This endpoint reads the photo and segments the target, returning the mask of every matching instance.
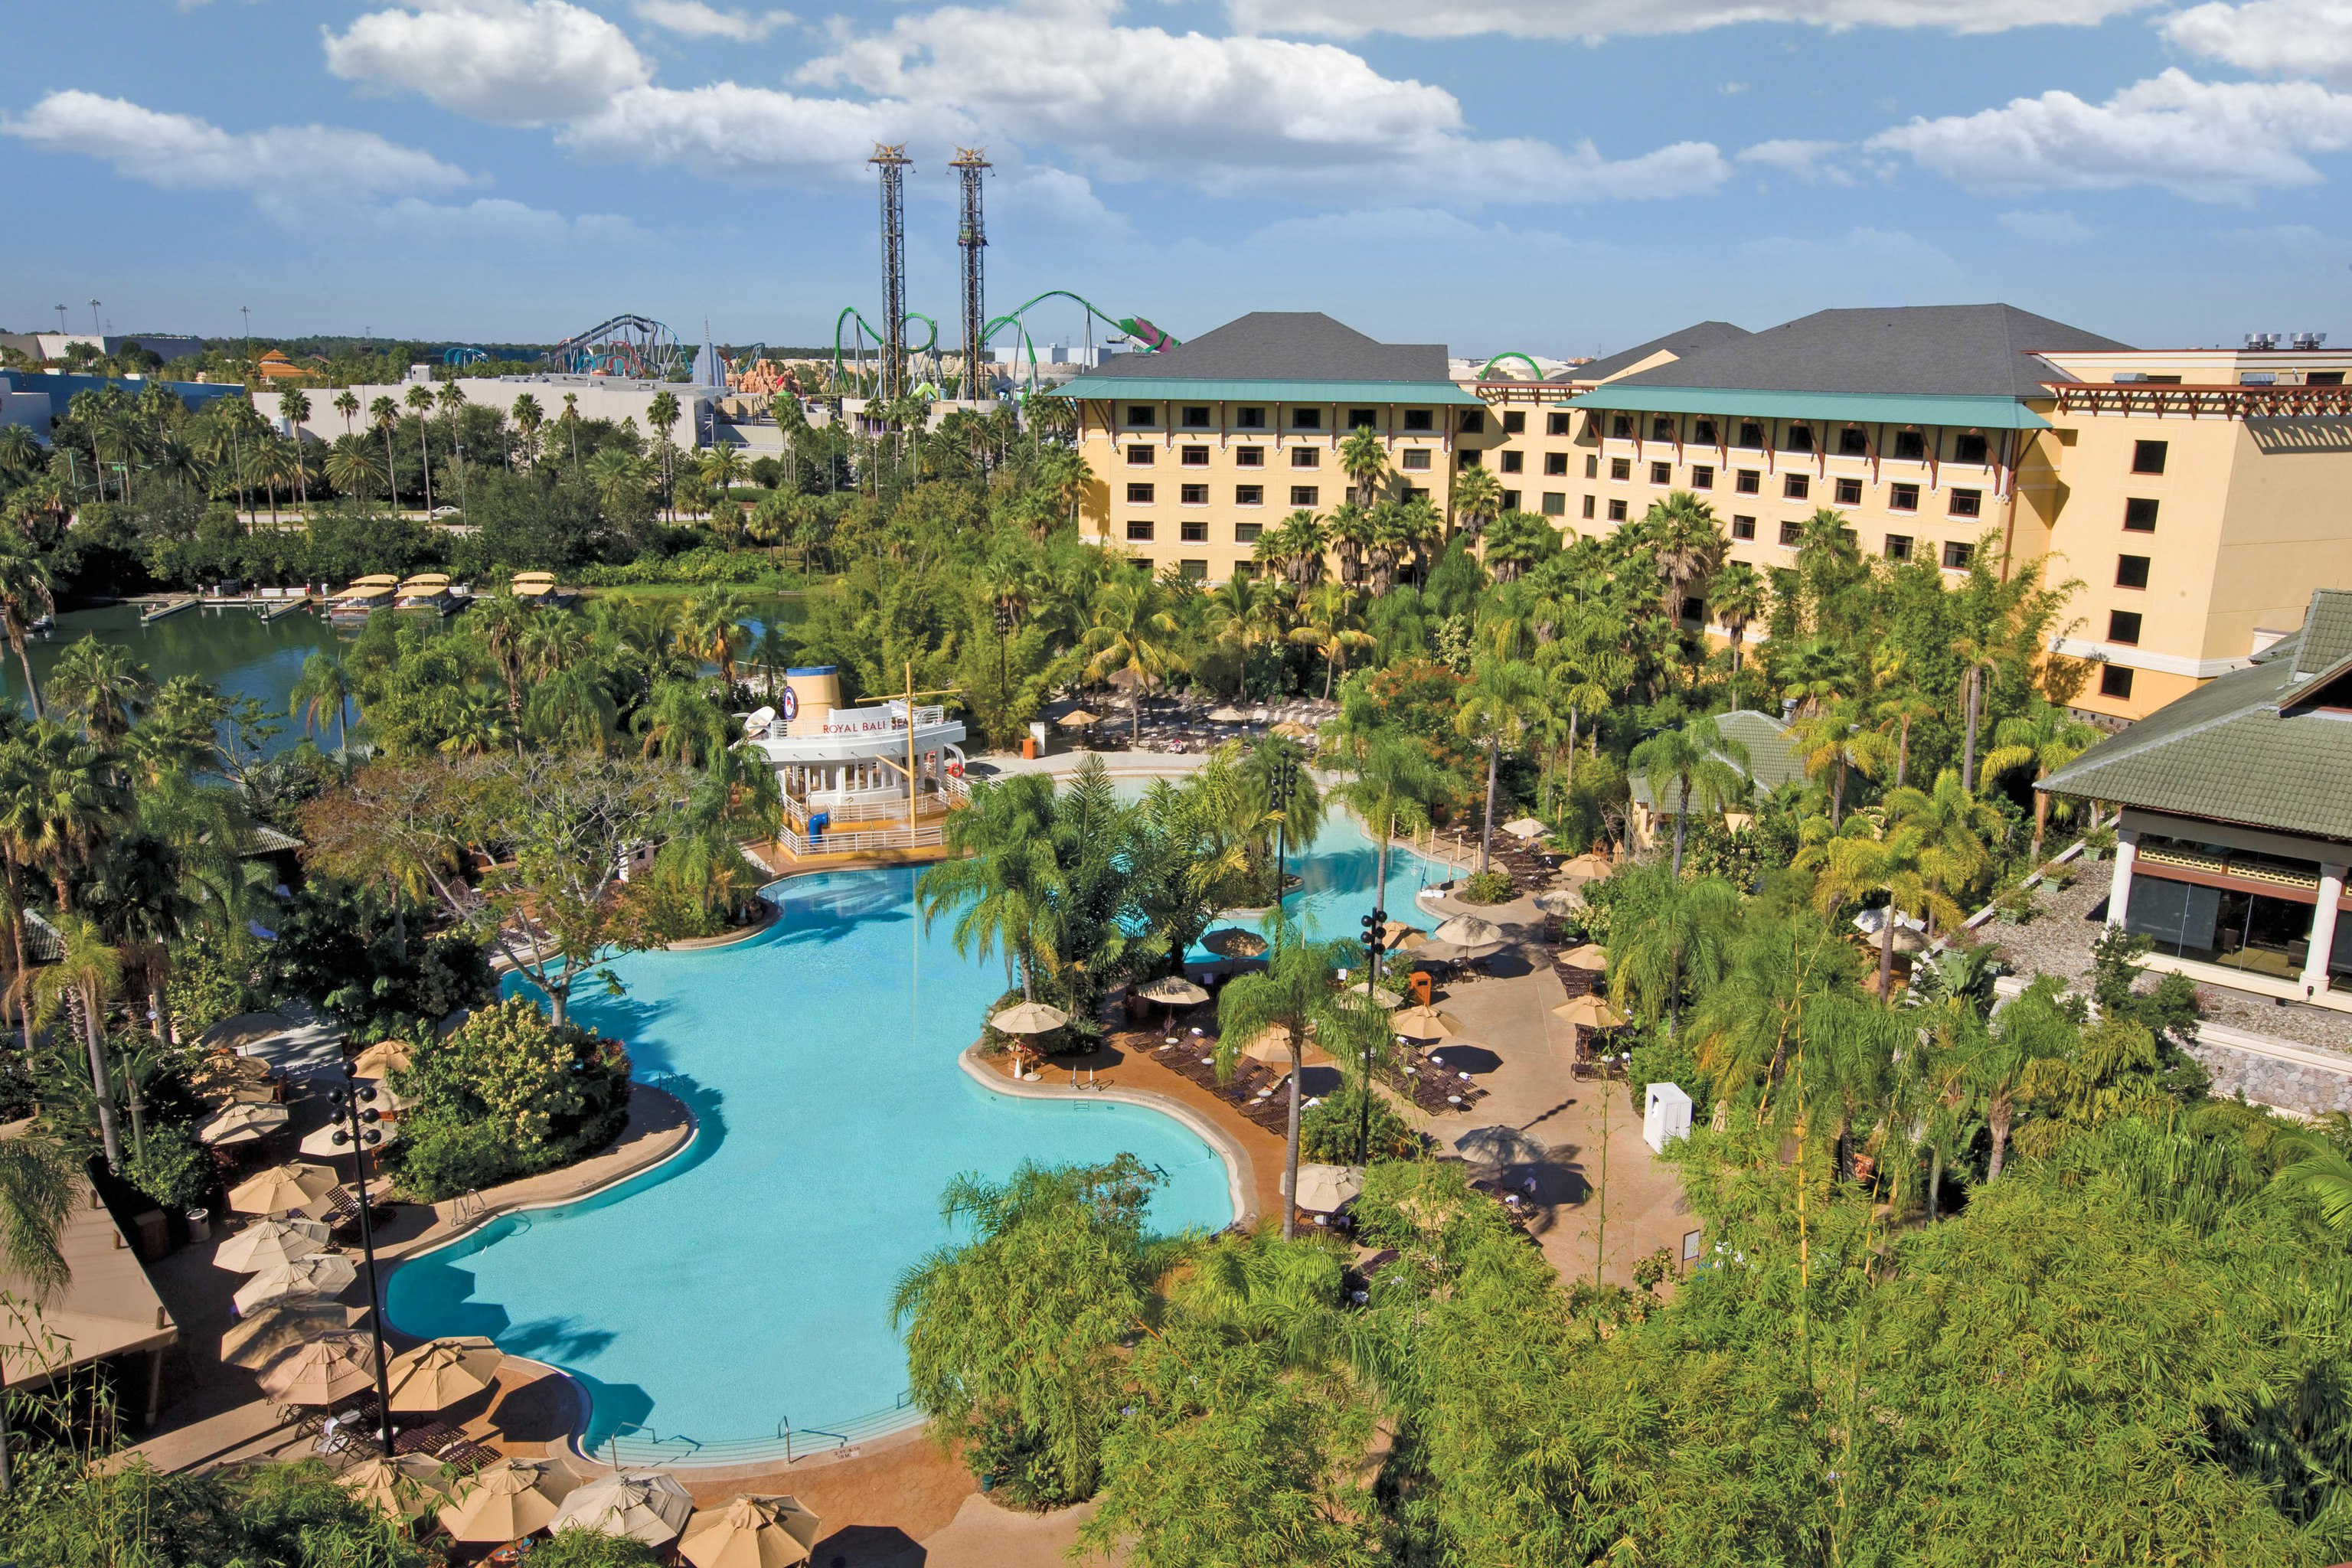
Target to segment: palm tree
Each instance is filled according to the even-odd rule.
[[[739,590],[714,587],[695,595],[682,607],[676,633],[680,650],[699,662],[716,665],[724,682],[731,689],[736,678],[736,653],[744,646],[749,635],[742,623],[751,614],[751,604]]]
[[[353,392],[346,387],[333,401],[332,406],[346,419],[346,435],[354,434],[354,420],[362,406],[360,400]]]
[[[510,419],[520,437],[523,465],[526,468],[536,466],[539,447],[539,433],[544,422],[544,413],[537,399],[530,394],[525,393],[518,395],[510,408]]]
[[[52,668],[49,690],[54,706],[80,722],[94,743],[105,750],[114,749],[153,692],[147,670],[122,644],[99,642],[95,637],[85,637],[69,647]]]
[[[1323,538],[1339,557],[1339,581],[1352,587],[1362,585],[1366,575],[1366,564],[1376,537],[1371,510],[1351,500],[1335,510],[1323,525]]]
[[[666,496],[672,483],[671,455],[673,451],[672,434],[682,417],[682,410],[674,394],[665,389],[656,393],[647,405],[647,422],[656,432],[661,446],[662,480]]]
[[[398,416],[398,405],[389,395],[374,398],[369,406],[370,417],[383,436],[386,456],[385,474],[389,489],[390,509],[396,512],[398,509],[396,469],[394,439]]]
[[[1878,990],[1882,999],[1891,996],[1893,948],[1898,917],[1907,910],[1924,910],[1933,918],[1955,924],[1965,920],[1965,913],[1941,889],[1952,879],[1957,868],[1947,864],[1944,850],[1929,843],[1918,827],[1895,824],[1883,834],[1872,834],[1867,817],[1856,816],[1847,826],[1848,829],[1800,854],[1798,865],[1820,868],[1814,901],[1824,914],[1833,913],[1841,905],[1884,893],[1887,901],[1879,940]]]
[[[324,465],[325,476],[340,494],[363,500],[381,474],[366,438],[348,435],[337,439],[327,455]]]
[[[35,720],[42,716],[39,694],[29,662],[26,642],[34,621],[55,613],[53,585],[45,563],[16,537],[0,538],[0,626],[26,679],[29,712]]]
[[[1895,736],[1895,768],[1893,784],[1897,790],[1906,786],[1909,737],[1914,724],[1935,717],[1937,706],[1915,685],[1903,687],[1877,702],[1872,710],[1878,721],[1881,734],[1893,731]]]
[[[303,426],[312,416],[313,409],[310,400],[299,389],[289,387],[280,393],[278,400],[279,411],[288,426],[289,437],[294,445],[298,458],[305,439]],[[293,467],[298,506],[307,506],[304,464],[298,460]]]
[[[61,1252],[61,1237],[81,1171],[79,1160],[51,1138],[28,1131],[0,1142],[0,1257],[26,1291],[26,1305],[37,1311],[70,1280],[70,1269]],[[5,1415],[7,1396],[5,1364],[0,1364],[0,1498],[14,1486]]]
[[[1301,596],[1320,574],[1328,536],[1326,523],[1311,510],[1303,509],[1293,511],[1263,533],[1254,548],[1253,558],[1262,565],[1279,572],[1291,585],[1294,596]]]
[[[1337,455],[1339,466],[1355,489],[1354,503],[1367,511],[1378,500],[1389,477],[1387,450],[1377,433],[1368,426],[1358,426],[1341,443]]]
[[[404,399],[406,405],[416,416],[419,426],[420,450],[424,473],[423,484],[425,510],[429,519],[433,510],[427,416],[436,404],[434,395],[425,385],[418,384],[411,386]]]
[[[1037,466],[1037,479],[1076,528],[1080,502],[1094,478],[1090,466],[1074,447],[1055,447],[1045,452]]]
[[[50,881],[59,910],[71,908],[71,873],[89,860],[92,847],[116,817],[117,795],[110,769],[100,751],[50,717],[29,723],[9,745],[8,794],[0,803],[0,820],[6,822],[5,837],[21,847],[26,862],[37,865]]]
[[[1375,889],[1385,889],[1391,841],[1400,826],[1425,826],[1433,805],[1445,797],[1453,780],[1417,741],[1396,731],[1377,731],[1363,740],[1348,769],[1349,776],[1333,790],[1337,798],[1354,811],[1378,843]]]
[[[2061,1060],[2073,1054],[2079,1037],[2078,1028],[2063,1009],[2058,980],[2044,975],[2001,1011],[1981,1047],[1964,1064],[1964,1079],[1982,1104],[1991,1142],[1986,1181],[1997,1180],[2002,1170],[2015,1110],[2040,1063]]]
[[[1981,790],[1984,779],[1976,768],[1983,679],[1988,675],[1999,675],[2001,666],[1998,648],[1989,640],[1968,637],[1954,640],[1953,650],[1962,662],[1963,733],[1962,782],[1972,790]]]
[[[618,446],[603,447],[588,460],[585,475],[606,513],[625,517],[629,502],[644,496],[652,472],[652,465]]]
[[[1451,497],[1454,510],[1463,531],[1474,544],[1502,510],[1502,486],[1492,472],[1482,466],[1461,470],[1453,482]]]
[[[1750,625],[1763,617],[1769,606],[1769,592],[1766,580],[1747,562],[1728,561],[1715,574],[1708,590],[1708,602],[1727,634],[1732,658],[1731,702],[1735,710],[1738,705],[1737,688],[1745,631]]]
[[[61,911],[54,921],[64,947],[61,958],[38,971],[33,983],[37,1016],[45,1024],[65,1006],[78,1009],[87,1053],[102,1147],[110,1166],[120,1172],[123,1163],[104,1047],[104,1020],[107,1005],[121,988],[121,954],[104,942],[95,923],[84,915]]]
[[[1000,686],[1007,679],[1007,639],[1033,602],[1039,587],[1028,560],[1013,549],[1000,549],[992,552],[982,563],[975,586],[982,602],[989,606],[1000,636]]]
[[[559,419],[568,433],[575,473],[575,483],[580,478],[580,460],[578,447],[578,429],[580,421],[577,407],[577,394],[566,393],[562,397],[563,408]]]
[[[1132,711],[1132,741],[1139,741],[1140,699],[1159,680],[1187,667],[1181,650],[1181,628],[1173,614],[1168,590],[1147,574],[1131,572],[1104,585],[1099,595],[1083,647],[1089,656],[1084,670],[1089,679],[1102,679],[1122,672],[1131,672],[1137,682]]]
[[[1710,578],[1723,563],[1729,543],[1709,505],[1689,490],[1675,490],[1649,508],[1643,521],[1643,537],[1656,552],[1658,570],[1667,590],[1669,617],[1679,621],[1691,584]]]
[[[950,815],[943,831],[949,858],[923,872],[916,886],[926,927],[950,910],[959,916],[952,934],[958,954],[984,960],[1001,949],[1006,964],[1008,984],[1018,984],[1024,1000],[1035,1000],[1035,971],[1052,963],[1057,929],[1055,910],[1066,883],[1053,844],[1056,807],[1055,782],[1045,774],[1018,774],[973,784],[967,807]]]
[[[1352,949],[1348,942],[1316,943],[1303,939],[1286,922],[1278,926],[1263,970],[1232,979],[1219,997],[1215,1068],[1221,1080],[1229,1079],[1242,1052],[1271,1030],[1282,1030],[1291,1055],[1286,1141],[1282,1237],[1295,1239],[1303,1054],[1310,1027],[1323,1047],[1344,1062],[1361,1060],[1361,1036],[1375,1029],[1385,1042],[1385,1016],[1337,987],[1332,971],[1349,961]],[[1358,1086],[1370,1094],[1370,1083]]]
[[[1831,829],[1842,826],[1846,786],[1852,770],[1874,778],[1888,760],[1891,744],[1883,734],[1861,727],[1858,704],[1847,699],[1828,702],[1810,717],[1799,720],[1793,728],[1808,774],[1831,778]]]
[[[289,715],[302,718],[305,734],[325,728],[328,714],[331,714],[336,731],[338,756],[347,755],[346,736],[347,711],[352,691],[349,673],[341,658],[328,652],[314,652],[306,658],[299,677],[289,691]]]
[[[1722,878],[1706,877],[1685,882],[1667,870],[1639,905],[1638,917],[1612,921],[1606,941],[1611,998],[1649,1024],[1664,1016],[1669,1037],[1678,1030],[1680,996],[1686,984],[1702,994],[1721,977],[1730,943],[1744,911],[1740,893]],[[1621,871],[1613,880],[1633,877],[1661,877],[1655,867],[1635,871]]]
[[[721,500],[727,499],[731,488],[743,478],[746,470],[740,450],[733,446],[721,444],[715,447],[702,456],[698,466],[699,476],[704,483],[713,488]]]
[[[1969,890],[1990,871],[1993,865],[1993,848],[2005,830],[2004,818],[1999,811],[1967,790],[1953,769],[1941,769],[1930,790],[1901,785],[1890,791],[1883,802],[1888,822],[1918,832],[1925,846],[1940,856],[1937,868],[1938,889],[1956,894]],[[1932,937],[1937,927],[1931,913],[1927,930]]]
[[[1995,747],[1984,758],[1985,775],[1996,777],[2022,767],[2032,767],[2036,783],[2064,767],[2102,737],[2095,726],[2067,717],[2063,710],[2037,697],[2025,713],[2004,719],[1995,727]],[[2031,854],[2038,858],[2045,835],[2049,798],[2047,791],[2034,790],[2034,829]]]
[[[1365,630],[1354,591],[1343,584],[1327,581],[1311,589],[1299,605],[1301,624],[1288,634],[1291,642],[1314,648],[1324,657],[1326,667],[1325,701],[1330,700],[1337,673],[1345,666],[1349,653],[1371,648],[1375,639]]]
[[[1747,795],[1748,755],[1745,745],[1723,736],[1714,718],[1699,717],[1651,735],[1634,747],[1629,759],[1630,770],[1645,780],[1656,806],[1662,810],[1670,793],[1676,797],[1672,858],[1672,872],[1679,878],[1684,856],[1686,823],[1695,800],[1702,811],[1719,813]]]
[[[1484,742],[1487,756],[1480,868],[1483,874],[1490,866],[1501,751],[1507,746],[1516,749],[1544,702],[1544,682],[1534,666],[1522,661],[1489,658],[1479,660],[1458,697],[1454,727],[1458,734]]]

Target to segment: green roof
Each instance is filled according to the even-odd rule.
[[[1447,405],[1483,407],[1482,400],[1451,382],[1229,380],[1096,375],[1076,377],[1050,391],[1049,395],[1087,400],[1318,404]]]
[[[2352,703],[2352,592],[2320,590],[2315,594],[2302,631],[2268,649],[2252,667],[2223,675],[2099,743],[2036,787],[2073,797],[2102,800],[2155,812],[2352,842],[2352,715],[2323,710],[2316,699],[2324,694],[2331,710]]]
[[[1735,763],[1730,765],[1748,778],[1761,795],[1768,795],[1789,784],[1806,778],[1801,751],[1785,725],[1777,719],[1759,711],[1740,710],[1715,716],[1717,729],[1725,740],[1738,743],[1748,752],[1748,763],[1744,769]],[[1646,781],[1636,773],[1628,781],[1632,798],[1658,815],[1674,816],[1676,803],[1670,801],[1662,808],[1652,804]]]
[[[1606,384],[1573,400],[1573,406],[1628,412],[1710,415],[1729,417],[1780,418],[1948,426],[1960,428],[2038,430],[2050,428],[2048,422],[2014,398],[1983,395],[1939,395],[1777,391],[1650,385],[1634,381]]]

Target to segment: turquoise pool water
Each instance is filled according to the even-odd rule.
[[[926,936],[912,904],[912,870],[801,876],[765,889],[781,918],[761,936],[721,950],[628,956],[614,963],[628,994],[577,1001],[581,1021],[629,1043],[638,1078],[681,1096],[701,1121],[696,1142],[671,1163],[578,1205],[501,1217],[449,1247],[401,1266],[386,1283],[390,1320],[407,1333],[487,1333],[507,1350],[563,1367],[591,1394],[590,1446],[620,1435],[625,1455],[726,1458],[793,1430],[860,1434],[908,1422],[904,1353],[888,1322],[887,1302],[899,1272],[951,1236],[937,1211],[938,1194],[960,1172],[1006,1175],[1024,1159],[1067,1163],[1132,1152],[1168,1176],[1151,1201],[1155,1229],[1220,1228],[1234,1218],[1225,1168],[1211,1149],[1180,1122],[1150,1110],[1102,1102],[1030,1102],[993,1094],[968,1079],[955,1060],[1003,984],[1003,966],[958,958],[943,920]],[[1293,907],[1320,936],[1351,935],[1374,878],[1374,849],[1352,819],[1339,817],[1312,849]],[[1407,920],[1413,890],[1437,873],[1411,856],[1391,856],[1387,908]]]

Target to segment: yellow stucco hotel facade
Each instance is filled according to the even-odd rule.
[[[1157,568],[1216,582],[1246,566],[1261,531],[1300,507],[1326,513],[1346,497],[1336,449],[1349,429],[1366,424],[1381,435],[1395,487],[1423,489],[1450,515],[1452,477],[1475,465],[1493,468],[1506,503],[1580,535],[1612,531],[1675,489],[1707,500],[1730,536],[1730,555],[1763,569],[1792,565],[1797,523],[1822,506],[1844,514],[1864,552],[1964,571],[1977,548],[1999,550],[2003,568],[2043,558],[2051,582],[2079,581],[2054,651],[2097,663],[2074,706],[2109,724],[2140,717],[2231,668],[2299,626],[2314,589],[2352,586],[2352,352],[2317,347],[2145,352],[2004,305],[1829,310],[1759,332],[1707,321],[1546,380],[1454,379],[1441,345],[1383,345],[1317,313],[1254,313],[1161,355],[1130,354],[1067,384],[1094,481],[1080,508],[1084,535]]]

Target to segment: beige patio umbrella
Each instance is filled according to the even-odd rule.
[[[350,1258],[342,1255],[320,1253],[267,1268],[256,1272],[232,1297],[238,1312],[245,1313],[278,1298],[315,1295],[333,1296],[350,1286],[356,1278],[356,1268]]]
[[[1598,853],[1588,851],[1567,861],[1560,868],[1561,874],[1589,880],[1605,879],[1613,873],[1616,866],[1610,858]]]
[[[698,1511],[690,1522],[677,1550],[694,1568],[786,1568],[810,1560],[822,1529],[820,1519],[790,1496],[738,1495],[719,1510]]]
[[[1582,906],[1582,900],[1574,890],[1567,889],[1551,889],[1538,893],[1532,900],[1536,908],[1543,913],[1556,917],[1566,916]]]
[[[1427,933],[1418,929],[1389,922],[1395,930],[1383,937],[1383,945],[1391,951],[1398,952],[1416,952],[1426,947],[1430,940]]]
[[[1577,1026],[1591,1029],[1615,1028],[1626,1024],[1626,1016],[1604,998],[1596,994],[1579,997],[1551,1010],[1553,1016]]]
[[[368,1079],[382,1079],[393,1072],[407,1072],[413,1065],[413,1047],[407,1041],[387,1040],[367,1047],[353,1061],[350,1069],[353,1077]]]
[[[1461,1022],[1451,1015],[1429,1005],[1420,1005],[1398,1011],[1391,1019],[1390,1026],[1395,1034],[1412,1039],[1433,1039],[1461,1033]]]
[[[1454,916],[1440,924],[1433,934],[1434,940],[1442,943],[1449,943],[1466,949],[1500,946],[1506,939],[1501,928],[1480,917],[1466,914]]]
[[[1240,1053],[1244,1056],[1265,1064],[1286,1069],[1291,1066],[1291,1054],[1288,1031],[1283,1026],[1276,1024],[1265,1029]],[[1331,1065],[1336,1059],[1310,1038],[1304,1042],[1301,1061],[1303,1066],[1313,1067]]]
[[[341,1332],[317,1339],[284,1354],[266,1370],[259,1381],[264,1393],[281,1404],[311,1405],[330,1405],[373,1386],[374,1379],[372,1343],[355,1333]]]
[[[299,1152],[317,1158],[333,1159],[352,1157],[356,1147],[348,1141],[339,1142],[338,1134],[348,1140],[350,1129],[339,1119],[313,1131],[302,1138],[297,1145]],[[398,1127],[393,1121],[370,1124],[370,1129],[381,1134],[379,1142],[365,1146],[371,1154],[398,1140]]]
[[[1099,717],[1090,711],[1081,709],[1062,716],[1056,722],[1064,727],[1074,728],[1088,727],[1099,722]]]
[[[230,1207],[236,1212],[271,1215],[309,1209],[331,1194],[339,1184],[334,1173],[320,1165],[290,1162],[260,1173],[235,1188],[228,1194]]]
[[[694,1510],[693,1495],[667,1472],[623,1472],[592,1480],[569,1496],[550,1528],[551,1533],[573,1527],[640,1542],[659,1550],[678,1539]]]
[[[1210,721],[1221,723],[1239,723],[1248,721],[1249,715],[1227,704],[1212,710],[1207,716]]]
[[[1894,932],[1893,950],[1897,952],[1915,954],[1925,952],[1930,943],[1925,932],[1906,925],[1898,925]],[[1875,947],[1878,942],[1874,939],[1869,945]]]
[[[576,1481],[548,1461],[506,1458],[485,1467],[457,1491],[452,1501],[437,1510],[437,1519],[454,1540],[463,1542],[505,1542],[520,1539],[550,1527]]]
[[[1293,1200],[1297,1207],[1313,1213],[1331,1213],[1360,1194],[1363,1186],[1363,1173],[1360,1168],[1307,1163],[1298,1168],[1297,1191]]]
[[[1208,1000],[1210,995],[1206,989],[1182,975],[1168,975],[1153,981],[1139,989],[1138,994],[1146,1000],[1163,1004],[1171,1007],[1196,1005]]]
[[[425,1455],[414,1454],[386,1459],[377,1456],[354,1465],[336,1477],[337,1484],[353,1497],[396,1519],[410,1519],[436,1505],[449,1489],[440,1463]]]
[[[1227,927],[1208,932],[1202,940],[1202,945],[1223,957],[1245,959],[1257,957],[1268,951],[1269,944],[1265,937],[1258,932],[1237,927]]]
[[[1503,831],[1522,841],[1528,841],[1540,837],[1549,831],[1548,826],[1537,819],[1529,817],[1522,817],[1503,824]]]
[[[430,1413],[439,1411],[490,1387],[506,1356],[490,1340],[478,1336],[458,1336],[435,1340],[401,1354],[390,1363],[386,1373],[394,1413]]]
[[[212,1260],[216,1267],[247,1274],[292,1262],[326,1249],[330,1230],[323,1222],[299,1218],[262,1220],[222,1240]]]
[[[198,1125],[195,1134],[199,1142],[210,1146],[224,1147],[256,1142],[287,1125],[291,1113],[284,1107],[270,1102],[233,1102]]]
[[[1403,1005],[1403,997],[1389,988],[1374,984],[1368,989],[1362,983],[1351,981],[1342,986],[1339,994],[1344,1004],[1368,1005],[1384,1011],[1392,1011]]]
[[[252,1370],[262,1370],[292,1347],[314,1339],[341,1331],[354,1325],[363,1311],[319,1297],[283,1298],[246,1315],[223,1332],[220,1359],[226,1363]]]
[[[991,1026],[1002,1033],[1025,1037],[1042,1035],[1062,1027],[1069,1022],[1069,1016],[1062,1010],[1043,1003],[1024,1002],[995,1014],[990,1020]]]
[[[1303,741],[1315,739],[1316,731],[1308,725],[1294,721],[1286,721],[1273,725],[1271,733],[1285,738]]]
[[[1559,955],[1557,962],[1573,967],[1597,973],[1606,972],[1608,961],[1606,949],[1596,943],[1587,942]]]

